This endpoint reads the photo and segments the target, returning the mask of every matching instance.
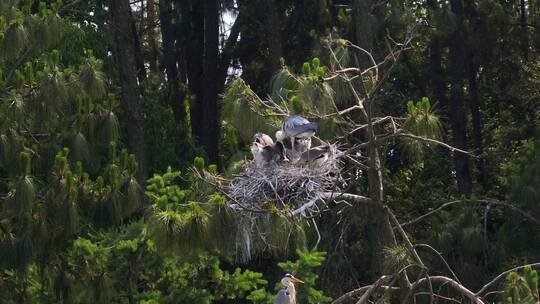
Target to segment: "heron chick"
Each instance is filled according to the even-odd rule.
[[[331,152],[331,145],[324,145],[322,146],[316,147],[308,150],[301,154],[298,163],[302,165],[307,165],[310,167],[320,167],[327,161],[330,156]]]
[[[278,142],[274,143],[270,136],[262,133],[257,133],[254,137],[254,141],[252,145],[251,150],[255,163],[257,167],[263,167],[268,165],[273,162],[278,162],[284,158],[284,148],[282,143]]]

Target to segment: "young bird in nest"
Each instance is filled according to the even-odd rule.
[[[257,167],[263,167],[276,162],[280,161],[284,159],[284,148],[282,143],[278,142],[274,143],[270,136],[262,133],[258,133],[254,135],[254,141],[251,148],[251,151],[253,155],[253,158]]]
[[[331,145],[324,145],[322,146],[316,147],[308,150],[302,153],[298,162],[301,165],[306,165],[313,168],[321,167],[323,165],[327,162],[332,152]]]

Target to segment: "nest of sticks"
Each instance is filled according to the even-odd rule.
[[[246,161],[243,173],[234,177],[226,188],[231,208],[240,212],[257,213],[272,211],[282,212],[282,214],[295,216],[300,214],[304,215],[313,211],[317,207],[316,202],[321,199],[323,193],[338,192],[343,187],[344,182],[341,176],[340,161],[341,153],[334,144],[330,146],[328,160],[317,166],[303,165],[293,162],[284,161],[270,164],[264,167],[257,167],[253,161]]]

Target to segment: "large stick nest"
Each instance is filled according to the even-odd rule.
[[[249,212],[278,211],[291,215],[301,210],[303,215],[307,211],[313,211],[313,208],[318,208],[314,202],[320,199],[322,193],[333,192],[338,192],[343,185],[341,174],[339,157],[341,153],[332,144],[327,161],[316,167],[310,166],[303,166],[294,162],[285,162],[273,163],[263,167],[257,167],[253,161],[246,161],[243,173],[234,177],[230,182],[226,190],[230,199],[230,207],[236,210]]]

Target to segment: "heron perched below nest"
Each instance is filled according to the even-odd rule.
[[[257,166],[254,161],[247,161],[242,174],[234,177],[230,182],[226,190],[230,199],[230,207],[241,212],[250,212],[254,213],[270,211],[275,211],[290,215],[304,214],[309,209],[315,206],[315,202],[320,199],[322,193],[337,191],[343,185],[340,173],[340,160],[341,152],[333,145],[329,145],[328,158],[316,166],[302,165],[298,162],[283,162],[272,163],[262,167]]]

